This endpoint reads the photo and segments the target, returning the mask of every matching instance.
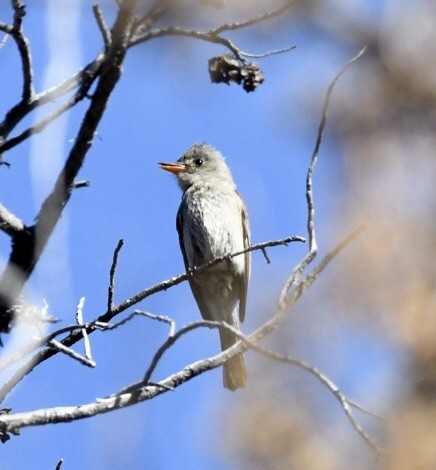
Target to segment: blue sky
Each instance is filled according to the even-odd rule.
[[[233,36],[245,51],[256,52],[297,44],[296,50],[259,61],[267,79],[255,93],[247,94],[238,86],[211,85],[207,71],[207,59],[224,51],[218,46],[173,37],[155,40],[131,50],[126,61],[123,76],[110,101],[93,146],[79,177],[91,181],[91,187],[76,190],[26,292],[37,305],[45,298],[50,306],[50,313],[66,324],[73,323],[75,307],[80,297],[86,296],[84,318],[90,321],[105,311],[108,275],[113,251],[119,238],[125,239],[117,271],[115,301],[119,302],[142,289],[184,271],[175,228],[175,217],[181,195],[173,177],[157,169],[157,161],[175,161],[193,142],[206,141],[219,149],[226,157],[250,215],[253,243],[293,235],[306,235],[305,172],[313,147],[325,90],[339,67],[358,50],[343,50],[319,31],[302,24],[287,27],[278,21],[278,34],[259,26]],[[66,460],[63,468],[101,469],[142,468],[187,468],[232,469],[238,463],[212,446],[221,432],[223,408],[241,403],[244,391],[232,394],[221,388],[221,371],[212,371],[155,400],[130,409],[74,423],[23,430],[22,435],[2,446],[2,469],[36,468],[53,468],[61,456]],[[15,390],[5,404],[17,411],[90,402],[141,378],[152,353],[165,337],[165,325],[138,318],[121,330],[91,335],[96,370],[90,370],[60,355],[40,367]],[[49,189],[56,171],[70,148],[84,109],[82,104],[63,121],[6,156],[12,168],[0,167],[0,201],[30,224],[36,208]],[[33,50],[37,88],[94,57],[102,45],[88,2],[70,10],[60,28],[50,33],[47,24],[49,1],[29,4],[25,25]],[[260,252],[254,254],[247,320],[242,329],[248,333],[267,317],[283,279],[307,249],[297,244],[268,251],[273,264],[267,266]],[[323,244],[323,236],[332,232],[329,223],[343,193],[341,150],[328,130],[315,177],[318,233],[322,251],[331,247]],[[194,360],[216,353],[218,346],[216,332],[201,332],[185,337],[161,362],[154,379],[162,378]],[[179,327],[200,317],[187,283],[145,300],[138,308],[173,317]],[[360,372],[373,371],[381,357],[388,365],[392,364],[391,350],[375,345],[373,339],[357,332],[358,342],[350,341],[342,347],[359,359]],[[1,113],[18,98],[16,52],[11,39],[0,52],[1,68],[11,70],[0,78],[2,93]],[[346,365],[337,373],[342,385],[360,397],[359,381]],[[4,263],[10,250],[7,236],[0,235],[0,264]],[[309,109],[302,102],[309,95],[319,108]],[[8,7],[0,6],[1,19],[7,21]],[[55,49],[48,48],[49,37],[57,39]],[[354,328],[345,323],[341,327],[348,333]],[[248,354],[248,368],[254,357]]]

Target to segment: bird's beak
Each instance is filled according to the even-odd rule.
[[[159,163],[160,168],[164,170],[168,171],[174,174],[178,174],[186,171],[187,167],[183,164],[175,163]]]

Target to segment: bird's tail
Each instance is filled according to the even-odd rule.
[[[236,390],[236,389],[245,387],[247,382],[247,372],[242,354],[237,354],[224,363],[223,368],[223,379],[224,387],[232,391]],[[222,350],[227,349],[237,342],[238,338],[234,334],[229,331],[224,329],[219,329]]]

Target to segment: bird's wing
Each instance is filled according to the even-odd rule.
[[[183,235],[183,201],[182,203],[179,207],[177,214],[176,221],[176,226],[179,238],[179,241],[180,247],[183,257],[185,268],[187,270],[189,269],[189,265],[184,244]]]
[[[214,319],[209,309],[207,300],[204,295],[203,290],[191,276],[189,279],[189,283],[195,299],[200,310],[202,317],[206,320],[212,320]],[[179,238],[180,249],[181,249],[184,261],[185,267],[187,271],[191,268],[196,266],[192,262],[192,260],[189,260],[186,252],[183,233],[183,227],[184,223],[183,218],[183,201],[180,206],[177,214],[176,225]]]
[[[250,276],[250,252],[246,252],[244,255],[245,267],[243,275],[240,283],[239,290],[240,294],[239,313],[240,322],[244,322],[246,308],[247,298],[248,285]],[[247,212],[244,203],[241,197],[241,218],[242,228],[243,242],[244,250],[250,246],[250,231]]]

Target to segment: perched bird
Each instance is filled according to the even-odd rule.
[[[238,192],[229,169],[220,153],[211,146],[204,144],[195,144],[174,163],[159,163],[160,168],[175,174],[183,194],[182,199],[177,215],[177,227],[180,245],[186,269],[197,267],[219,257],[243,250],[249,246],[250,234],[247,214],[244,202]],[[247,299],[247,290],[250,273],[250,253],[245,253],[216,265],[197,274],[190,278],[190,286],[204,320],[223,321],[238,329],[238,316],[241,323],[244,319]],[[224,363],[223,374],[224,387],[232,390],[246,386],[247,374],[242,354],[238,354]],[[225,350],[238,341],[237,337],[230,330],[220,329],[221,349]],[[239,316],[237,307],[239,301]]]

